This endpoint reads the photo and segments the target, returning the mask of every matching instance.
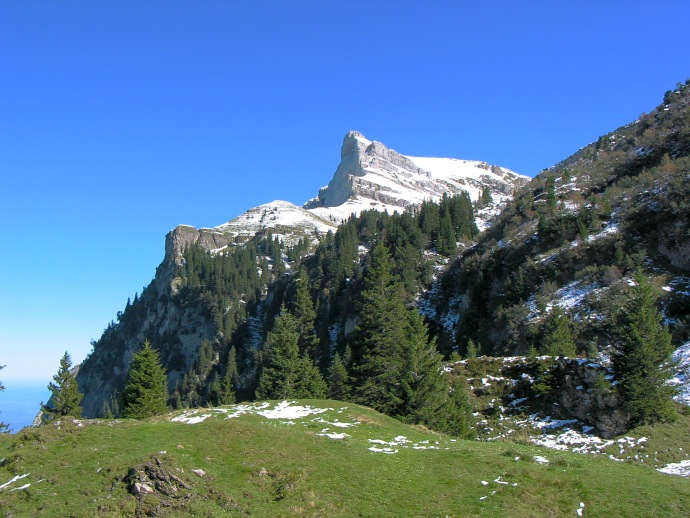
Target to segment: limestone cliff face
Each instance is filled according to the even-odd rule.
[[[186,247],[190,245],[197,244],[207,250],[221,249],[235,242],[232,236],[216,230],[207,228],[199,229],[186,225],[179,225],[166,235],[165,246],[165,258],[178,266],[182,264],[182,256]]]
[[[367,140],[360,132],[348,132],[344,139],[341,150],[341,161],[327,187],[320,190],[318,199],[307,203],[306,208],[315,208],[320,206],[331,207],[341,205],[356,196],[369,198],[393,205],[404,207],[411,202],[403,198],[392,188],[387,189],[379,183],[363,178],[371,172],[380,171],[387,173],[400,182],[418,183],[420,187],[424,186],[423,179],[430,179],[431,175],[417,166],[413,161],[380,143]],[[428,182],[425,187],[429,187],[432,182]]]

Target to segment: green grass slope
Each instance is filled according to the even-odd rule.
[[[586,456],[509,443],[486,443],[458,440],[401,423],[364,407],[340,402],[320,401],[274,402],[196,410],[145,421],[70,421],[0,437],[0,510],[3,516],[207,516],[230,515],[283,516],[622,516],[690,516],[690,484],[687,479],[666,475],[636,464],[614,462],[602,456]]]

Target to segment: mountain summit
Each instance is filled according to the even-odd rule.
[[[478,201],[486,189],[492,198],[477,212],[476,223],[481,230],[487,228],[494,217],[511,197],[516,189],[528,183],[530,179],[505,168],[483,162],[448,158],[414,157],[402,155],[379,142],[369,140],[357,131],[349,131],[344,138],[341,150],[341,161],[328,185],[320,190],[318,196],[300,207],[289,202],[279,200],[253,208],[223,224],[209,229],[197,229],[184,225],[178,226],[168,236],[167,253],[179,260],[185,246],[194,243],[209,251],[218,251],[226,247],[245,242],[255,235],[269,232],[288,245],[293,245],[305,237],[314,240],[330,231],[336,232],[337,226],[353,214],[359,215],[362,211],[372,209],[392,213],[419,206],[424,200],[439,201],[445,194],[454,195],[466,190],[473,201]]]
[[[505,168],[483,162],[445,158],[415,157],[402,155],[379,142],[369,140],[359,132],[351,131],[345,136],[341,150],[341,161],[330,183],[320,190],[318,197],[308,202],[304,207],[327,218],[346,219],[350,214],[369,209],[384,210],[388,212],[401,211],[407,207],[420,205],[424,200],[438,201],[444,194],[457,194],[466,190],[473,201],[478,201],[484,189],[488,188],[492,196],[494,209],[505,202],[517,188],[527,183],[529,179]],[[478,225],[481,229],[487,226],[489,214],[494,211],[487,211],[479,217]]]

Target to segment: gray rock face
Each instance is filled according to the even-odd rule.
[[[630,421],[630,416],[622,410],[622,399],[615,385],[611,384],[606,378],[609,373],[607,369],[595,362],[569,359],[561,359],[554,372],[558,389],[557,396],[552,400],[554,417],[565,419],[577,418],[586,424],[595,427],[601,437],[609,439],[626,431]]]
[[[219,249],[234,242],[232,236],[212,229],[197,229],[193,227],[185,225],[179,225],[166,235],[165,246],[165,253],[166,259],[170,260],[176,265],[181,265],[182,257],[185,248],[190,245],[198,244],[207,250]]]
[[[321,206],[332,207],[340,205],[346,202],[354,196],[360,196],[377,200],[395,205],[406,206],[405,200],[389,196],[381,192],[380,185],[362,180],[368,170],[379,169],[393,174],[407,173],[407,179],[418,176],[430,179],[430,174],[422,170],[408,158],[390,149],[378,142],[368,142],[361,133],[352,131],[345,136],[341,149],[341,161],[332,179],[326,187],[320,190],[317,200],[313,200],[305,205],[307,209]]]

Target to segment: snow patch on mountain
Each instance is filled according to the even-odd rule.
[[[298,241],[301,237],[311,235],[316,239],[321,235],[325,235],[329,230],[334,231],[337,227],[337,223],[322,217],[317,214],[286,201],[277,200],[270,203],[253,208],[226,223],[214,228],[214,230],[230,235],[235,238],[246,239],[250,238],[259,232],[271,231],[273,237],[278,237],[287,244],[295,244],[291,241]]]

